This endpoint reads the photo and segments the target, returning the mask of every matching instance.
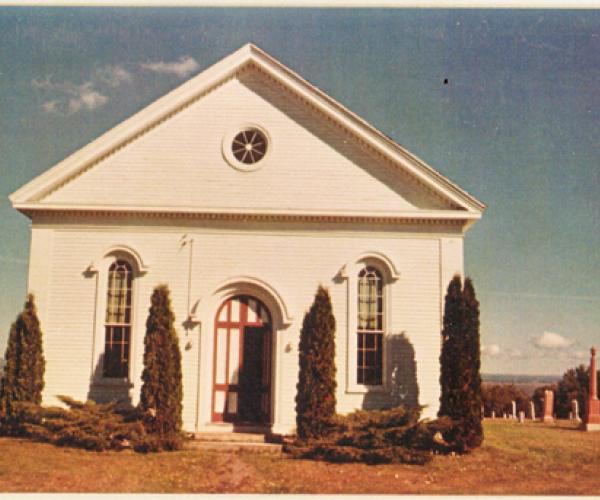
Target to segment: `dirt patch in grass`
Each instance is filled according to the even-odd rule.
[[[538,423],[521,424],[504,421],[486,421],[484,425],[486,439],[483,446],[473,453],[462,456],[437,456],[426,466],[392,465],[335,464],[292,459],[253,452],[223,452],[195,450],[143,455],[127,451],[95,453],[14,439],[0,439],[0,492],[105,492],[308,493],[519,494],[596,494],[598,490],[597,475],[600,468],[600,433],[584,433],[570,427],[548,426]]]

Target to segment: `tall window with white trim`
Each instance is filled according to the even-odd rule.
[[[382,385],[383,361],[384,312],[383,281],[380,271],[372,266],[364,266],[358,274],[358,282],[357,361],[357,383],[365,385]]]
[[[105,327],[105,344],[103,368],[103,376],[110,378],[127,378],[129,373],[129,357],[131,336],[132,316],[131,312],[133,275],[131,266],[127,261],[119,259],[110,266],[108,274],[108,282]]]

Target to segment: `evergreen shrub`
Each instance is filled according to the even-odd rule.
[[[455,276],[450,282],[445,299],[445,304],[442,335],[442,349],[440,357],[441,371],[440,380],[441,390],[439,416],[446,416],[453,422],[453,426],[444,433],[444,438],[457,451],[463,452],[480,446],[483,440],[483,434],[481,409],[482,403],[480,367],[479,316],[479,306],[471,280],[467,277],[463,288],[460,276]]]
[[[18,403],[14,405],[15,417],[19,421],[18,434],[36,441],[51,443],[57,446],[80,448],[92,451],[120,450],[129,448],[142,453],[181,449],[183,444],[183,435],[173,433],[169,435],[149,434],[143,420],[143,416],[138,409],[118,409],[114,403],[98,404],[91,401],[81,402],[65,396],[59,396],[60,400],[66,404],[67,408],[53,406],[45,407],[31,403]]]
[[[452,423],[447,419],[439,419],[435,421],[419,421],[421,408],[412,408],[399,407],[386,410],[357,411],[345,416],[337,416],[330,421],[331,426],[327,434],[318,438],[306,440],[299,439],[283,448],[295,458],[308,458],[333,462],[361,462],[370,464],[391,463],[423,464],[431,460],[433,452],[445,452],[451,450],[441,438],[441,433],[447,431]]]
[[[23,309],[11,327],[5,357],[4,373],[0,382],[0,434],[19,434],[19,414],[14,411],[14,406],[20,402],[36,404],[40,405],[44,383],[44,375],[45,363],[42,346],[42,333],[33,297],[30,293],[27,298]]]
[[[118,450],[129,447],[135,447],[146,438],[146,431],[135,410],[124,410],[116,411],[114,403],[104,404],[99,404],[89,401],[83,403],[65,396],[59,396],[60,400],[67,405],[67,408],[57,407],[44,407],[30,403],[20,403],[15,406],[19,416],[21,434],[37,441],[46,442],[59,446],[73,447],[96,451],[113,450]]]
[[[140,402],[139,406],[148,436],[145,445],[152,452],[158,447],[166,450],[179,449],[181,441],[182,415],[182,399],[183,395],[182,382],[181,355],[178,338],[174,325],[175,318],[172,310],[169,290],[166,285],[160,285],[154,289],[146,325],[144,364]]]
[[[328,291],[323,286],[319,286],[310,310],[305,315],[301,331],[299,349],[299,380],[297,385],[296,408],[297,436],[301,439],[311,439],[329,433],[335,413],[336,402],[335,329],[336,324]]]

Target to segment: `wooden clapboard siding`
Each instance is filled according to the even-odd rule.
[[[298,371],[298,345],[303,316],[310,305],[319,282],[329,287],[337,324],[336,343],[339,411],[345,412],[362,406],[366,394],[347,392],[347,341],[355,342],[355,333],[347,329],[347,283],[334,279],[340,268],[361,253],[375,248],[393,262],[401,277],[390,285],[390,333],[404,333],[414,347],[421,404],[429,405],[429,413],[436,412],[439,387],[439,334],[444,286],[441,282],[442,240],[463,238],[452,234],[452,227],[443,236],[388,231],[322,234],[317,223],[300,231],[255,229],[251,223],[234,230],[206,222],[194,228],[190,223],[148,226],[134,225],[124,230],[119,220],[110,224],[109,219],[95,227],[93,218],[81,216],[81,220],[71,219],[69,226],[47,219],[43,225],[33,227],[32,248],[32,270],[44,265],[49,269],[29,278],[31,291],[46,290],[41,315],[47,364],[45,401],[54,402],[53,396],[64,393],[84,400],[88,392],[92,367],[91,351],[96,277],[87,277],[82,273],[92,261],[101,268],[103,252],[115,245],[124,245],[136,251],[148,267],[146,274],[135,279],[132,375],[132,400],[137,403],[142,365],[144,326],[153,286],[165,282],[170,288],[182,353],[184,384],[184,421],[186,429],[193,430],[196,425],[197,393],[200,388],[200,426],[209,422],[212,363],[212,328],[217,306],[205,307],[219,284],[233,276],[258,277],[278,291],[293,318],[292,324],[278,332],[275,353],[278,378],[275,382],[278,426],[291,429],[295,426],[295,396]],[[202,326],[201,347],[197,328],[187,334],[181,324],[186,319],[189,246],[180,246],[184,234],[194,239],[191,302],[199,301],[199,318]],[[104,330],[97,327],[96,355],[103,344]],[[462,259],[450,259],[446,265],[462,272]],[[106,292],[106,283],[100,281],[98,288],[100,299]],[[389,404],[389,396],[374,395],[384,405]],[[51,252],[43,252],[39,245],[46,245],[52,240]],[[105,310],[99,310],[101,324]],[[184,349],[189,341],[192,348]]]
[[[43,199],[42,204],[75,204],[214,208],[358,211],[412,211],[420,209],[437,209],[450,207],[407,176],[359,146],[353,138],[309,109],[303,108],[295,98],[270,84],[255,71],[246,77],[234,78],[116,152]],[[251,173],[241,173],[228,165],[222,153],[222,142],[229,132],[246,123],[256,123],[265,129],[271,137],[268,154],[261,169]]]

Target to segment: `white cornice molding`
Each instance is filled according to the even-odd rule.
[[[47,194],[111,154],[226,81],[248,64],[252,64],[283,85],[296,93],[326,116],[363,140],[375,150],[403,168],[428,187],[469,212],[482,213],[486,206],[414,155],[406,150],[365,121],[265,52],[252,44],[247,44],[242,47],[121,123],[13,193],[9,197],[14,207],[20,210],[25,206],[38,202]]]
[[[301,219],[324,220],[369,220],[373,219],[394,221],[405,220],[471,221],[481,219],[481,213],[461,210],[400,211],[396,212],[373,211],[369,212],[359,211],[281,210],[258,209],[244,208],[211,208],[160,206],[122,206],[100,205],[79,205],[32,203],[14,204],[15,208],[28,215],[36,213],[49,212],[73,213],[145,215],[159,217],[189,216],[193,217],[235,219],[243,218],[264,219]]]

